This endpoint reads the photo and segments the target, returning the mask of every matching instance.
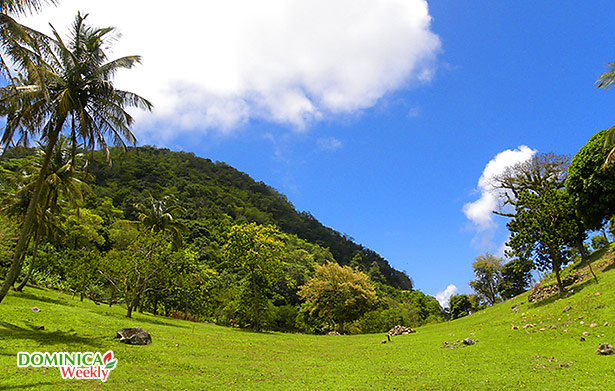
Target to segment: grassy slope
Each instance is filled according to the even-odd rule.
[[[599,273],[599,285],[587,281],[574,287],[575,293],[568,298],[536,304],[527,303],[527,294],[459,320],[420,328],[417,334],[395,337],[392,343],[381,344],[382,335],[336,336],[316,336],[273,333],[256,333],[139,314],[133,320],[125,319],[123,308],[98,306],[91,302],[82,303],[58,292],[28,288],[24,294],[11,293],[0,307],[0,389],[54,390],[58,389],[159,390],[167,389],[184,390],[218,389],[223,390],[339,390],[608,390],[615,386],[615,356],[598,356],[595,351],[600,342],[615,344],[615,267]],[[100,351],[113,350],[119,363],[107,382],[62,380],[56,368],[16,368],[16,353],[20,351]],[[117,328],[140,326],[150,331],[153,337],[153,344],[148,346],[128,346],[112,341]],[[451,349],[441,347],[443,341],[453,342],[468,337],[478,340],[476,345]],[[32,331],[33,325],[45,325],[45,331]],[[579,338],[585,330],[590,333],[583,343]],[[42,309],[38,314],[30,310],[34,305]],[[567,305],[573,307],[569,312],[562,312]],[[518,313],[510,308],[519,304]],[[521,327],[532,322],[536,327]],[[599,327],[588,327],[595,322]]]

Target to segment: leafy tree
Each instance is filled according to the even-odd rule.
[[[99,144],[107,151],[106,135],[111,136],[116,144],[124,145],[124,140],[134,143],[135,139],[129,128],[134,119],[124,109],[128,106],[150,109],[152,104],[135,94],[114,88],[111,79],[115,72],[123,68],[131,68],[141,60],[136,56],[129,56],[109,61],[105,52],[115,37],[113,28],[92,28],[85,22],[86,16],[77,13],[70,39],[67,45],[54,28],[52,38],[39,33],[25,44],[23,50],[8,52],[12,60],[21,67],[22,77],[13,79],[12,84],[0,90],[0,111],[7,116],[5,128],[1,141],[5,149],[17,135],[25,142],[31,134],[46,142],[45,157],[41,164],[40,174],[34,185],[11,265],[0,291],[0,303],[21,270],[22,255],[26,248],[35,222],[36,208],[40,201],[40,195],[54,149],[63,130],[67,127],[75,149],[77,139],[83,140],[87,148]],[[24,52],[29,60],[24,62]]]
[[[593,135],[589,140],[574,156],[568,168],[568,173],[565,184],[566,188],[572,199],[573,203],[585,226],[589,229],[598,230],[615,214],[615,168],[611,165],[603,167],[604,162],[609,154],[609,149],[605,146],[608,136],[608,130],[602,130]]]
[[[366,274],[354,270],[347,266],[343,267],[333,262],[328,262],[315,268],[315,276],[299,289],[299,296],[305,301],[304,306],[305,311],[329,328],[336,328],[343,332],[345,323],[355,320],[375,305],[377,301],[376,292],[369,278]]]
[[[261,330],[263,319],[263,312],[267,306],[272,284],[284,278],[280,264],[283,245],[278,237],[280,233],[276,228],[269,226],[261,226],[255,223],[236,225],[231,228],[225,248],[226,259],[237,269],[241,279],[241,293],[240,304],[247,313],[252,326],[256,330]]]
[[[533,268],[533,264],[531,260],[523,259],[513,259],[505,264],[502,269],[502,276],[497,286],[498,292],[505,301],[526,291],[529,287],[531,280],[531,271]]]
[[[473,306],[468,295],[464,294],[458,294],[450,297],[449,306],[450,311],[451,319],[457,319],[468,315],[473,311]]]
[[[565,292],[560,275],[561,266],[569,262],[571,246],[580,247],[580,251],[585,252],[583,242],[586,236],[585,228],[575,212],[570,198],[564,187],[568,162],[567,157],[551,154],[540,154],[525,162],[513,166],[497,179],[497,186],[506,191],[504,203],[514,207],[514,213],[495,212],[512,218],[507,225],[511,235],[507,244],[512,248],[510,255],[533,260],[536,267],[541,270],[552,270],[555,274],[560,294]]]
[[[473,268],[476,279],[469,283],[472,288],[481,300],[491,305],[495,304],[499,299],[497,287],[502,277],[502,259],[498,258],[491,254],[487,253],[487,254],[478,256],[473,264]]]

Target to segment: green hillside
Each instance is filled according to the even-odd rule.
[[[264,183],[255,181],[247,175],[224,163],[198,157],[191,153],[173,151],[146,146],[128,149],[125,153],[118,148],[111,149],[113,165],[109,168],[102,151],[95,152],[89,172],[94,175],[94,196],[89,199],[95,204],[105,197],[110,197],[115,205],[121,207],[127,218],[134,218],[134,205],[151,194],[176,194],[182,207],[186,209],[183,219],[198,222],[191,225],[190,239],[201,239],[203,227],[228,218],[235,220],[277,225],[282,231],[295,235],[309,242],[329,249],[337,262],[343,265],[348,265],[354,262],[367,270],[375,264],[388,284],[400,289],[412,289],[412,282],[406,274],[395,269],[377,253],[356,243],[346,235],[325,226],[308,212],[299,212],[285,196]]]
[[[323,333],[332,330],[354,333],[385,331],[396,324],[414,327],[443,320],[445,314],[436,299],[413,289],[410,276],[395,269],[377,253],[356,243],[349,237],[323,225],[308,212],[298,212],[285,196],[270,187],[223,163],[197,157],[193,154],[149,147],[110,150],[111,166],[103,151],[92,151],[88,164],[77,163],[74,175],[66,176],[72,158],[67,139],[61,139],[52,161],[48,182],[63,184],[50,186],[46,203],[54,204],[40,226],[40,243],[35,239],[30,242],[19,280],[25,279],[34,263],[30,281],[36,285],[71,292],[98,302],[117,301],[129,305],[127,315],[134,311],[178,316],[246,328]],[[8,150],[0,165],[0,197],[6,207],[0,209],[0,266],[0,276],[8,271],[18,226],[13,223],[23,216],[23,200],[29,197],[30,180],[36,173],[43,151],[17,148]],[[341,310],[333,317],[310,310],[298,292],[315,276],[316,266],[336,263],[363,275],[370,280],[366,300],[351,310]],[[248,232],[258,243],[236,238],[243,250],[235,252],[229,245],[233,232],[240,236]],[[244,264],[247,253],[258,248],[257,274]],[[270,261],[271,274],[264,276],[260,267]],[[260,245],[270,245],[272,250],[266,256]]]
[[[517,390],[610,390],[615,383],[614,356],[597,355],[596,349],[603,341],[615,345],[615,319],[613,309],[615,301],[615,260],[610,252],[593,263],[600,282],[586,280],[570,287],[571,294],[565,298],[553,297],[537,303],[528,303],[528,293],[455,321],[420,327],[415,334],[392,337],[392,342],[382,344],[383,334],[347,336],[321,336],[275,333],[255,333],[242,330],[140,314],[127,320],[121,307],[109,307],[76,300],[61,292],[29,288],[22,294],[11,293],[0,308],[0,364],[3,370],[0,380],[0,389],[54,390],[59,389],[160,390],[164,389],[265,390]],[[16,353],[22,351],[113,351],[119,363],[103,386],[98,380],[86,381],[62,380],[56,368],[16,368]],[[140,326],[152,333],[153,343],[148,346],[128,346],[112,340],[118,328]],[[466,347],[459,342],[467,337],[477,343]],[[35,325],[45,325],[45,330],[33,331]],[[37,313],[30,309],[35,306],[42,310]]]

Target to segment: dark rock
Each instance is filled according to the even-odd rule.
[[[135,328],[126,328],[117,330],[115,339],[123,343],[134,345],[147,345],[152,342],[150,333],[139,327]]]
[[[604,343],[600,344],[597,350],[597,354],[602,355],[610,355],[615,353],[615,349],[609,344],[607,343]]]
[[[462,341],[462,343],[465,345],[471,345],[475,344],[475,341],[470,338],[467,338]]]
[[[31,327],[35,330],[43,330],[46,328],[42,325],[38,325]]]

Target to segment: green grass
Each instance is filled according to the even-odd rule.
[[[80,302],[63,293],[28,287],[23,294],[10,293],[0,307],[0,390],[68,390],[95,389],[120,390],[438,390],[610,390],[615,384],[615,356],[600,356],[595,353],[599,343],[607,342],[615,346],[615,269],[611,267],[599,273],[599,285],[587,280],[574,286],[574,294],[564,299],[551,298],[542,303],[527,303],[527,294],[456,321],[419,328],[416,334],[394,337],[391,343],[381,344],[384,335],[321,336],[275,333],[257,333],[136,313],[133,320],[125,318],[123,307],[98,306],[91,302]],[[106,351],[112,349],[119,363],[105,384],[97,380],[81,381],[61,379],[58,368],[16,368],[16,354],[20,351]],[[153,343],[148,346],[129,346],[112,341],[118,328],[141,326],[152,333]],[[450,349],[441,347],[444,340],[452,343],[467,337],[480,341],[475,345]],[[45,325],[44,331],[32,330],[34,325]],[[579,340],[584,331],[590,332],[583,342]],[[30,310],[34,305],[42,309],[38,314]],[[563,313],[567,305],[573,309]],[[600,326],[590,329],[592,322]],[[537,326],[523,328],[527,323]],[[518,305],[517,313],[512,307]]]

